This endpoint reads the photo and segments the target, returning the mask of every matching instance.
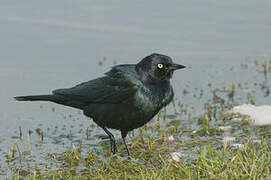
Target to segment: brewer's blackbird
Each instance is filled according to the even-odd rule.
[[[52,94],[46,95],[23,96],[15,97],[16,100],[21,101],[49,101],[67,106],[69,106],[83,110],[84,115],[92,118],[97,125],[101,127],[110,138],[111,152],[115,153],[117,150],[114,136],[106,129],[109,128],[120,130],[122,139],[127,151],[128,155],[131,155],[125,141],[128,132],[133,130],[142,126],[152,119],[159,111],[163,107],[170,103],[174,95],[172,86],[170,84],[170,80],[175,70],[185,68],[185,66],[173,63],[172,59],[165,55],[155,53],[143,58],[138,64],[124,64],[115,66],[102,77],[88,81],[67,89],[58,89],[53,91]]]

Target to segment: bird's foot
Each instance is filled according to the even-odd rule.
[[[115,140],[110,139],[111,152],[114,154],[117,152],[117,148],[116,145]]]

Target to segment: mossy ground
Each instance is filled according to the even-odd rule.
[[[126,156],[126,152],[123,146],[118,154],[114,155],[105,150],[106,160],[101,158],[90,151],[85,156],[81,156],[80,152],[80,148],[75,148],[71,151],[67,151],[60,155],[50,157],[57,161],[62,161],[62,165],[55,169],[40,169],[37,165],[35,169],[18,169],[14,174],[13,179],[199,179],[203,178],[208,179],[271,179],[271,148],[265,139],[261,139],[261,143],[255,144],[248,141],[243,148],[233,148],[226,145],[214,148],[212,145],[202,147],[199,145],[194,159],[189,161],[180,157],[180,160],[172,159],[171,154],[186,144],[184,143],[170,141],[164,137],[152,138],[145,134],[142,142],[142,138],[133,138],[129,146],[132,154],[131,158]],[[104,149],[108,149],[107,145]]]

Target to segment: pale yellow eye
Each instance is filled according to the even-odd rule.
[[[159,64],[161,63],[157,64],[157,66],[160,70],[161,69],[163,68],[163,64]]]

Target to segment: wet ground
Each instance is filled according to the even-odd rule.
[[[99,152],[99,144],[102,140],[96,137],[104,134],[92,121],[82,115],[80,111],[51,103],[41,102],[15,102],[12,97],[17,95],[40,94],[45,94],[54,89],[73,86],[78,83],[100,76],[114,64],[127,63],[135,63],[145,56],[153,52],[165,53],[173,58],[176,62],[189,66],[185,70],[175,73],[172,81],[175,91],[175,107],[171,104],[167,109],[166,120],[162,121],[162,126],[167,126],[177,120],[179,128],[193,130],[201,129],[202,124],[197,119],[206,111],[206,102],[212,106],[231,108],[224,104],[220,106],[219,97],[233,105],[241,104],[249,102],[257,105],[270,104],[270,76],[271,30],[270,11],[271,5],[270,1],[246,1],[246,3],[232,1],[222,2],[207,1],[203,2],[189,1],[190,2],[174,1],[170,3],[161,1],[149,2],[142,1],[124,2],[120,1],[105,3],[98,1],[47,1],[42,2],[32,1],[24,2],[5,0],[0,2],[0,80],[1,84],[0,93],[0,125],[0,175],[11,174],[11,165],[6,163],[8,152],[12,156],[13,149],[17,149],[15,163],[25,167],[38,163],[51,164],[46,161],[46,153],[57,153],[72,148],[72,144],[81,144],[84,150],[91,149],[95,152]],[[237,144],[249,137],[259,137],[270,133],[270,129],[247,126],[242,128],[228,120],[224,121],[219,117],[210,121],[211,127],[218,130],[220,126],[232,126],[233,130],[213,136],[202,136],[216,143],[221,142],[225,136],[244,137],[237,139]],[[184,133],[179,139],[193,140],[193,135]],[[31,150],[31,153],[19,159],[18,154]],[[234,100],[227,99],[234,88]],[[183,147],[182,152],[190,157]],[[112,131],[118,136],[118,132]]]

